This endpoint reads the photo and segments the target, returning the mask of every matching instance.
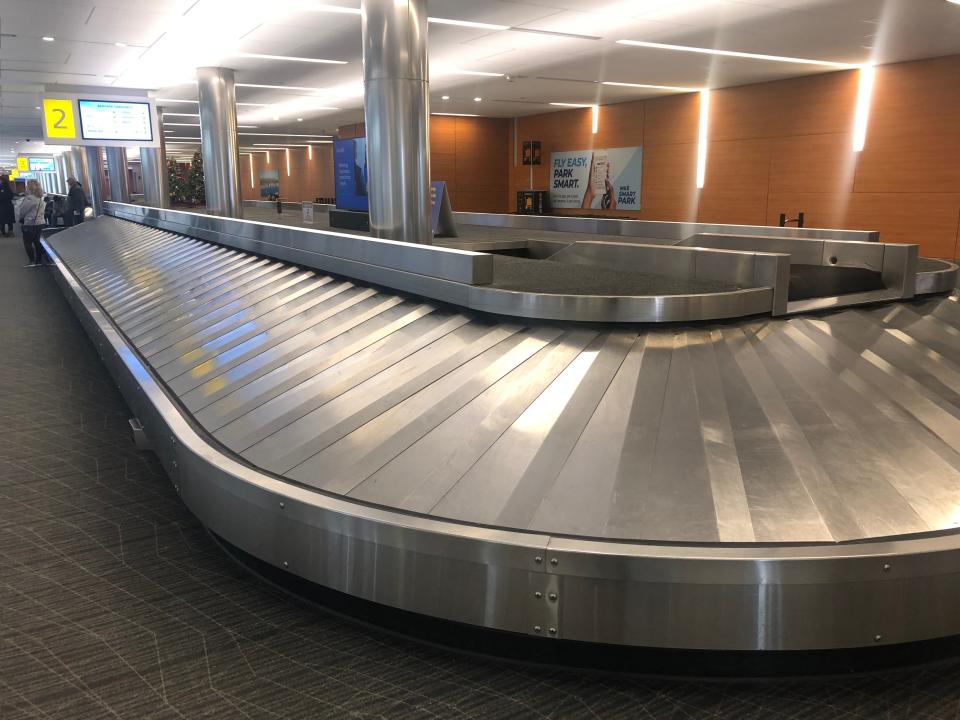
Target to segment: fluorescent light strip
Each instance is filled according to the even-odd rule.
[[[298,134],[280,133],[258,132],[254,133],[248,132],[244,132],[237,135],[252,136],[285,137],[319,138],[324,139],[333,137],[331,135],[317,134]]]
[[[353,8],[323,3],[307,6],[303,8],[307,10],[317,12],[324,12],[344,14],[360,15],[362,11],[358,8]]]
[[[254,125],[237,125],[238,128],[255,129],[259,127],[260,126]]]
[[[705,89],[700,91],[699,126],[698,131],[696,188],[701,189],[704,187],[707,155],[709,113],[709,107],[710,91]]]
[[[201,123],[173,123],[164,121],[164,127],[171,126],[180,126],[199,127]]]
[[[550,102],[549,105],[554,106],[570,107],[579,108],[587,108],[594,107],[594,104],[580,103],[558,102]]]
[[[600,84],[608,86],[625,87],[649,89],[654,89],[683,92],[698,92],[700,88],[689,87],[671,86],[648,84],[608,81],[604,81]]]
[[[802,58],[760,54],[677,45],[639,41],[622,39],[616,40],[617,44],[648,48],[722,56],[764,60],[770,61],[821,66],[848,69],[857,67],[853,64]]]
[[[197,138],[181,136],[171,136],[166,138],[166,140],[183,140],[201,142]]]
[[[155,102],[161,103],[165,102],[172,103],[178,103],[199,104],[197,100],[162,98],[155,98]],[[261,107],[268,107],[268,103],[266,103],[237,102],[236,106]],[[176,113],[164,113],[168,115],[172,115]]]
[[[250,180],[250,184],[251,188],[255,188],[254,179],[254,166],[253,155],[249,153],[249,162]]]
[[[603,39],[599,36],[585,35],[582,34],[547,30],[541,30],[516,26],[506,28],[514,32],[518,32],[534,34],[586,40],[597,41]]]
[[[286,172],[288,177],[292,176],[291,175],[290,154],[289,148],[286,148],[285,152],[286,160]]]
[[[457,26],[495,31],[502,31],[510,29],[510,26],[479,22],[442,18],[428,17],[428,22],[433,24]]]
[[[308,159],[312,160],[313,159],[312,146],[313,145],[307,145],[308,151]]]
[[[869,64],[860,68],[853,137],[853,152],[859,152],[864,149],[875,76],[875,68]]]
[[[270,60],[298,62],[325,64],[344,65],[349,63],[347,61],[300,57],[242,52],[238,52],[237,55],[243,57]]]
[[[294,147],[309,147],[309,144],[292,144],[270,143],[254,143],[253,146],[256,147],[267,147],[272,149]]]
[[[331,139],[329,140],[308,140],[307,142],[311,144],[332,144],[333,140]]]
[[[461,69],[451,69],[444,72],[451,74],[487,77],[503,77],[504,73],[465,70]]]
[[[597,134],[599,125],[599,105],[592,105],[592,134]]]
[[[187,117],[200,117],[199,113],[175,113],[165,112],[164,117],[182,116]]]
[[[240,87],[262,89],[290,90],[295,91],[320,92],[324,92],[326,91],[322,88],[299,86],[276,85],[264,84],[236,83],[235,86]]]
[[[476,114],[458,113],[451,113],[435,112],[430,115],[442,116],[465,117],[482,117]]]
[[[155,98],[155,102],[181,103],[198,104],[198,100],[182,99],[160,98]]]

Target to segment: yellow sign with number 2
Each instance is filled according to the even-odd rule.
[[[46,136],[50,138],[76,138],[73,101],[68,99],[57,99],[45,98],[43,102]]]

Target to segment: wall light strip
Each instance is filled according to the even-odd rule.
[[[592,105],[592,134],[597,134],[599,125],[599,105]]]
[[[640,47],[731,57],[754,59],[779,62],[813,65],[846,69],[851,69],[858,66],[852,64],[821,60],[751,53],[659,43],[623,39],[615,41],[619,44]]]
[[[600,84],[608,86],[625,87],[674,91],[683,92],[697,92],[701,88],[690,87],[670,86],[649,84],[622,82],[608,81],[604,81]]]
[[[588,108],[593,107],[593,104],[587,103],[580,103],[558,102],[550,102],[549,105],[554,106],[566,107],[581,108]]]
[[[255,187],[254,182],[254,163],[253,156],[251,153],[249,156],[250,186],[253,188]]]
[[[288,177],[292,176],[291,175],[290,152],[289,148],[286,148],[285,152],[286,168],[286,172]]]
[[[307,145],[308,151],[308,159],[311,160],[313,159],[312,145]]]
[[[704,188],[707,157],[709,115],[709,107],[710,91],[706,89],[700,91],[699,125],[698,132],[696,188],[700,189]]]
[[[242,57],[271,60],[297,62],[325,64],[344,65],[349,63],[346,61],[325,59],[278,55],[243,52],[238,52],[237,55]]]
[[[859,152],[864,149],[875,76],[875,68],[871,65],[866,65],[860,68],[853,137],[853,152]]]

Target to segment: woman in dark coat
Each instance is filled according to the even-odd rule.
[[[0,176],[0,235],[7,237],[12,236],[15,219],[13,203],[14,194],[10,186],[8,175],[4,174]]]

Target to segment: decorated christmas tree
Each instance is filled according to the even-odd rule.
[[[196,152],[193,157],[190,170],[186,182],[186,194],[189,202],[200,205],[205,204],[205,189],[202,157],[200,152]]]
[[[167,163],[168,181],[171,204],[184,204],[186,201],[186,183],[182,173],[178,165],[175,160],[171,159]]]

